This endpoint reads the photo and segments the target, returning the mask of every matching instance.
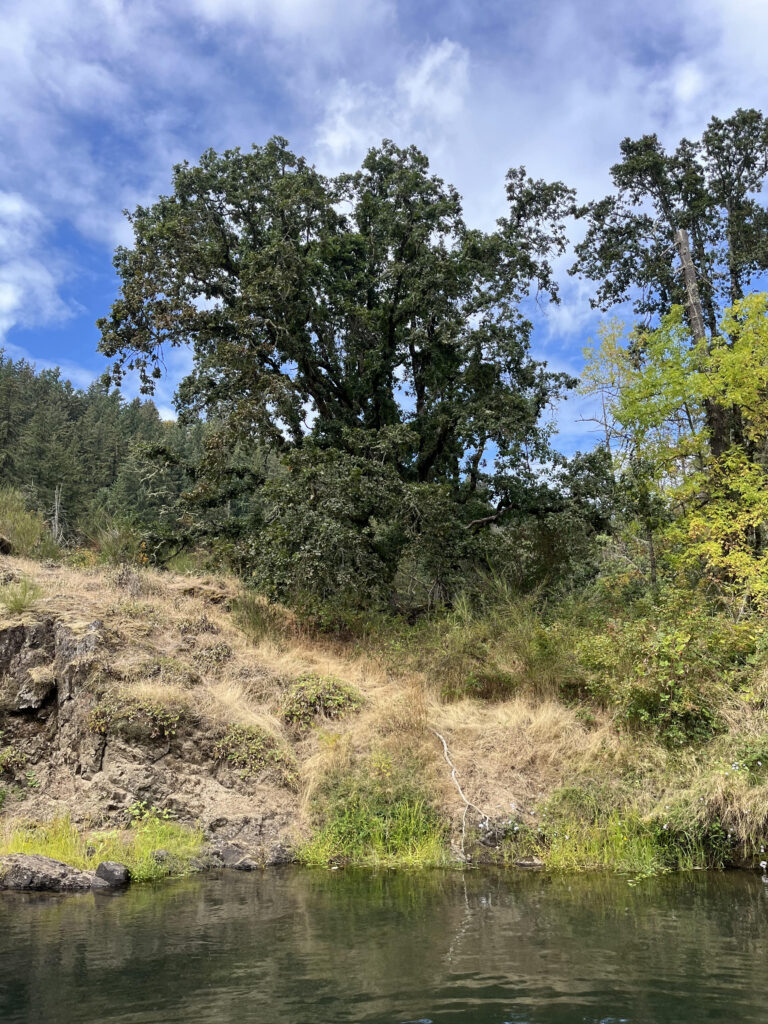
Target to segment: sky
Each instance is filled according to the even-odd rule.
[[[95,324],[118,294],[111,258],[116,245],[131,243],[124,211],[170,190],[171,166],[184,159],[195,161],[204,150],[261,144],[277,133],[326,173],[356,169],[368,148],[387,136],[403,146],[414,142],[429,155],[433,169],[460,190],[468,224],[489,230],[505,211],[504,176],[509,167],[524,164],[533,177],[564,180],[586,201],[610,192],[609,172],[622,138],[656,131],[666,145],[699,135],[712,115],[727,117],[739,106],[768,110],[768,0],[469,0],[176,0],[0,0],[0,343],[13,358],[25,357],[40,367],[58,365],[75,385],[85,386],[105,369]],[[563,302],[538,314],[532,351],[552,367],[577,374],[598,320],[589,307],[590,284],[566,276],[567,258],[558,264]],[[583,401],[572,399],[556,413],[562,451],[594,443]],[[171,417],[174,387],[189,365],[188,351],[167,353],[168,374],[155,397],[162,414]]]

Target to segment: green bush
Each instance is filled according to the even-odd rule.
[[[42,516],[37,512],[28,510],[23,495],[10,487],[0,487],[0,534],[10,541],[14,554],[19,556],[40,559],[57,558],[61,552]]]
[[[711,613],[694,605],[681,610],[676,600],[667,605],[662,598],[656,610],[635,620],[610,619],[598,630],[586,632],[578,646],[578,658],[588,677],[587,690],[605,705],[614,708],[619,722],[651,731],[657,738],[670,747],[706,741],[726,727],[719,708],[730,693],[741,682],[756,646],[756,630],[753,622],[735,623],[725,616]]]
[[[310,673],[303,676],[288,690],[282,705],[282,716],[289,723],[299,728],[309,728],[316,717],[339,719],[361,707],[363,702],[362,696],[356,689],[333,677]]]

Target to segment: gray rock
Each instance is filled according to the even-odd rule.
[[[128,884],[130,880],[130,872],[126,865],[118,862],[101,862],[96,869],[96,876],[104,881],[111,887],[115,888],[122,887]]]
[[[76,892],[110,889],[110,885],[94,872],[81,870],[50,858],[39,855],[13,854],[0,857],[0,890],[17,891]]]
[[[218,852],[224,867],[241,871],[253,871],[259,869],[261,865],[254,859],[241,847],[235,844],[227,844],[219,848]]]
[[[524,858],[515,861],[515,866],[522,868],[539,870],[544,868],[545,866],[544,862],[538,858],[534,857]]]

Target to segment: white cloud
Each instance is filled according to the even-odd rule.
[[[0,192],[0,342],[12,327],[18,324],[29,326],[51,322],[65,318],[70,312],[68,306],[60,299],[58,291],[62,276],[56,260],[45,259],[43,250],[45,221],[39,211],[26,199],[18,193]]]
[[[434,155],[435,150],[445,148],[455,135],[454,128],[463,117],[469,92],[469,55],[466,49],[454,41],[443,39],[440,43],[429,45],[402,67],[391,82],[380,86],[370,82],[352,83],[344,79],[339,81],[328,97],[325,115],[317,130],[315,142],[320,160],[327,169],[335,170],[358,162],[368,148],[387,136],[402,144],[417,142]]]
[[[578,187],[584,200],[605,193],[620,139],[656,130],[667,145],[699,134],[712,113],[725,117],[738,106],[768,107],[768,73],[764,56],[768,27],[766,0],[650,0],[644,5],[607,4],[602,0],[552,0],[548,4],[448,3],[436,7],[388,0],[191,0],[187,6],[160,0],[4,0],[0,52],[0,331],[64,317],[72,306],[64,290],[78,237],[97,242],[107,269],[110,248],[131,238],[119,211],[168,190],[171,164],[205,150],[264,141],[272,133],[284,134],[328,171],[354,168],[368,147],[386,137],[423,147],[436,171],[460,189],[469,223],[489,229],[504,210],[504,173],[522,162],[535,177],[560,178]],[[589,287],[562,275],[564,304],[544,317],[536,341],[541,354],[570,352],[573,364],[593,319],[588,307]],[[66,258],[51,244],[58,228],[70,237]]]
[[[389,19],[394,7],[384,0],[358,0],[354,4],[344,0],[298,0],[192,0],[191,7],[196,14],[213,24],[232,23],[241,23],[266,29],[280,37],[304,37],[331,30],[338,35],[345,35],[357,29],[370,30],[376,23]]]

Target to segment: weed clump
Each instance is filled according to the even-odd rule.
[[[11,745],[0,750],[0,774],[14,775],[25,768],[26,760],[24,756],[15,746]]]
[[[219,667],[231,659],[233,652],[231,646],[224,641],[219,641],[214,644],[197,650],[193,656],[194,660],[200,665],[204,667],[215,668]]]
[[[225,762],[238,771],[242,779],[260,779],[276,778],[279,783],[290,788],[295,788],[298,782],[298,773],[295,761],[289,751],[280,746],[276,739],[265,731],[252,726],[231,725],[224,735],[214,745],[214,757],[221,762]]]
[[[359,710],[363,703],[363,697],[355,688],[334,677],[310,673],[301,677],[288,691],[282,704],[282,715],[286,722],[300,729],[308,729],[316,718],[339,719],[352,712]]]
[[[89,726],[92,731],[101,735],[116,734],[131,737],[138,740],[147,739],[170,738],[176,734],[181,724],[191,718],[189,709],[174,703],[161,703],[155,700],[136,697],[120,693],[105,694],[89,715]]]
[[[26,577],[21,579],[16,583],[10,583],[0,586],[0,603],[9,614],[20,615],[29,610],[42,594],[42,589]]]

